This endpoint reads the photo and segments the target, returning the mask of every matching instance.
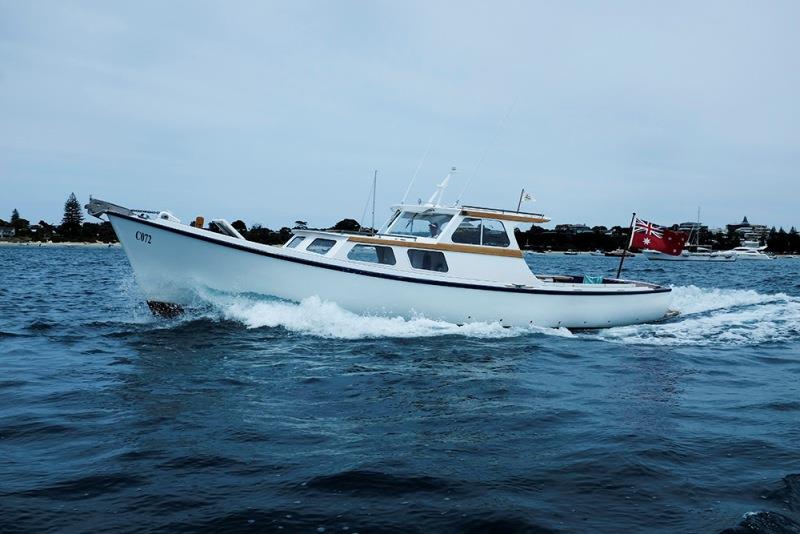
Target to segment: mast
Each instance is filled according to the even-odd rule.
[[[633,239],[634,224],[636,217],[635,211],[632,215],[631,221],[629,229],[630,235],[629,242],[626,248],[622,252],[616,276],[617,280],[620,277],[623,265],[624,260],[631,246]]]
[[[440,205],[443,193],[447,186],[452,175],[456,172],[456,168],[452,167],[450,171],[440,184],[438,184],[436,190],[429,199],[427,204],[434,206],[438,206]]]
[[[696,232],[695,245],[698,246],[700,245],[699,240],[699,234],[701,226],[700,219],[700,206],[698,206],[697,211],[697,219]]]

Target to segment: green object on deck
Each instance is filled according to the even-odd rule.
[[[603,277],[601,276],[594,276],[584,275],[583,279],[583,283],[586,284],[602,284],[603,282]]]

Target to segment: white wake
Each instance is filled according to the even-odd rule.
[[[241,296],[205,295],[205,300],[213,305],[222,318],[237,321],[250,328],[281,327],[291,332],[319,337],[341,339],[395,338],[415,338],[454,335],[476,338],[508,338],[538,332],[558,335],[573,336],[567,329],[507,328],[497,323],[471,323],[460,326],[453,323],[416,316],[409,318],[360,315],[350,312],[331,302],[324,301],[317,297],[310,297],[298,303]]]
[[[678,316],[663,322],[573,333],[563,328],[516,327],[506,328],[496,323],[470,323],[463,326],[419,316],[409,318],[359,315],[343,309],[336,304],[312,297],[296,303],[243,295],[203,294],[201,298],[212,306],[216,317],[239,322],[249,328],[281,328],[297,334],[336,339],[417,338],[452,335],[474,338],[509,338],[535,334],[627,344],[692,346],[723,345],[747,345],[800,339],[800,298],[782,294],[765,294],[750,290],[711,289],[687,286],[673,287],[671,307],[679,312]]]
[[[748,345],[800,339],[800,298],[782,294],[765,294],[750,290],[718,289],[703,289],[693,286],[673,287],[672,308],[680,313],[677,317],[662,323],[619,327],[598,331],[592,335],[598,339],[629,344],[710,346],[715,345]]]

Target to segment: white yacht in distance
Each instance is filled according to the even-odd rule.
[[[696,261],[729,262],[736,261],[737,257],[735,253],[731,251],[714,251],[708,247],[700,246],[700,231],[702,227],[700,221],[700,208],[698,208],[696,223],[691,223],[690,231],[686,241],[685,249],[678,255],[671,255],[655,250],[645,250],[641,252],[648,260],[661,261]]]
[[[763,246],[757,241],[744,241],[741,246],[737,247],[728,252],[735,254],[737,260],[772,260],[774,257],[764,253],[768,246]]]
[[[641,252],[647,259],[657,261],[698,261],[729,262],[736,261],[737,257],[736,253],[732,251],[713,251],[709,248],[700,246],[688,245],[687,247],[693,250],[683,250],[680,255],[670,255],[659,251],[651,250],[645,250]]]
[[[513,232],[515,226],[550,221],[541,214],[468,206],[442,206],[440,189],[427,204],[393,206],[391,218],[377,235],[370,235],[298,228],[284,245],[277,247],[248,241],[223,219],[213,221],[223,234],[182,223],[169,212],[133,210],[93,198],[87,206],[90,215],[108,217],[124,249],[153,313],[171,315],[194,303],[198,287],[229,293],[254,293],[294,301],[316,296],[357,313],[408,317],[417,314],[458,324],[473,322],[495,322],[507,326],[597,328],[655,321],[667,316],[671,289],[650,283],[588,276],[556,275],[534,275],[524,259]]]

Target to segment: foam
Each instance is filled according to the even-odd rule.
[[[201,292],[199,297],[211,306],[210,318],[236,321],[250,328],[281,328],[297,334],[336,339],[421,338],[452,335],[473,338],[506,338],[535,335],[566,337],[625,344],[686,346],[723,346],[750,345],[800,339],[800,298],[783,294],[765,294],[753,290],[707,289],[694,286],[672,287],[672,308],[679,312],[679,316],[663,322],[573,333],[563,328],[517,327],[505,328],[496,323],[470,323],[462,326],[417,315],[410,318],[359,315],[346,310],[334,303],[311,297],[296,303],[250,295],[230,295]]]
[[[273,300],[265,300],[239,296],[230,298],[216,297],[213,303],[225,319],[238,321],[249,328],[282,327],[291,332],[328,338],[349,339],[382,338],[407,338],[455,335],[478,338],[506,338],[532,333],[532,328],[506,328],[496,323],[471,323],[461,326],[452,323],[430,319],[423,316],[416,316],[408,319],[401,317],[363,316],[344,310],[335,303],[324,301],[317,297],[310,297],[298,303]],[[572,335],[567,331],[554,330],[557,335]],[[551,329],[535,329],[549,334]]]
[[[673,287],[672,307],[681,314],[675,318],[662,323],[618,327],[596,332],[591,336],[608,341],[630,344],[687,346],[734,345],[749,345],[793,340],[800,338],[800,298],[782,294],[765,294],[750,290],[716,289],[702,289],[695,286]]]

